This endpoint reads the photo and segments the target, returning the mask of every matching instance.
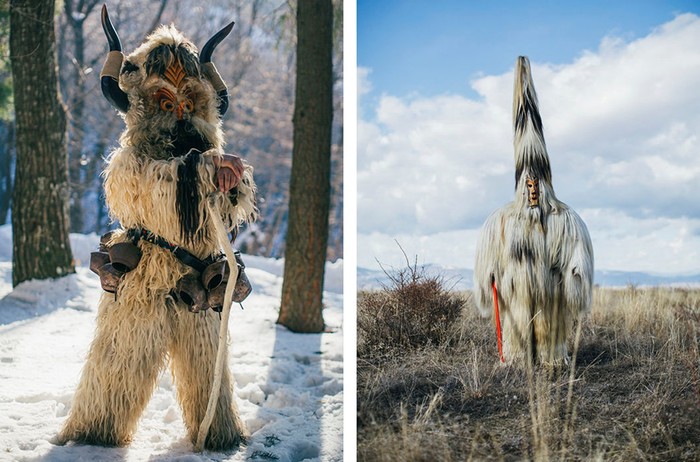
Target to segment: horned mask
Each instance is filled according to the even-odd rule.
[[[234,23],[229,24],[209,39],[199,53],[194,45],[172,26],[162,26],[151,34],[144,43],[125,59],[120,39],[110,20],[107,10],[103,5],[102,14],[102,25],[108,41],[110,50],[101,74],[101,85],[103,93],[112,106],[120,112],[124,118],[131,138],[138,137],[141,144],[160,144],[152,147],[154,156],[178,157],[187,154],[192,148],[202,152],[213,147],[222,147],[220,119],[226,112],[229,104],[228,90],[212,61],[212,55],[216,47],[230,32]]]

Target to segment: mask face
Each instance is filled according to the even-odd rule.
[[[526,183],[528,194],[529,207],[535,207],[539,206],[539,180],[535,178],[527,178]]]
[[[123,114],[131,144],[139,147],[139,155],[148,158],[162,160],[184,156],[194,149],[201,153],[223,145],[220,124],[221,117],[218,105],[221,100],[206,73],[206,64],[201,64],[197,48],[172,26],[163,26],[150,35],[144,43],[126,58],[121,68],[119,76],[119,89],[128,95],[129,104]]]
[[[153,96],[161,111],[174,114],[177,118],[178,121],[189,118],[194,111],[194,104],[192,99],[187,94],[179,96],[166,87],[161,87]]]
[[[233,22],[226,26],[209,39],[200,51],[173,26],[161,26],[146,38],[145,42],[125,58],[119,37],[110,20],[107,11],[103,6],[102,23],[110,48],[101,77],[102,91],[107,99],[123,115],[131,145],[143,147],[141,155],[158,159],[183,156],[193,149],[201,152],[223,146],[221,119],[228,107],[228,90],[212,61],[212,55],[216,47],[231,31]]]
[[[164,112],[173,114],[178,120],[189,119],[194,112],[195,106],[193,98],[194,94],[190,89],[186,88],[185,83],[188,78],[197,78],[199,74],[198,64],[190,52],[182,57],[175,55],[169,46],[160,46],[152,51],[146,64],[147,71],[151,74],[155,74],[161,77],[163,85],[152,95],[159,109]],[[185,70],[182,63],[183,58],[192,62],[190,76]]]
[[[166,158],[184,156],[193,149],[203,152],[219,144],[215,141],[218,131],[219,115],[215,109],[217,97],[206,79],[202,75],[196,51],[187,41],[157,45],[146,54],[144,65],[136,66],[141,72],[138,81],[135,77],[132,95],[143,103],[139,105],[140,111],[127,118],[127,125],[137,127],[141,131],[149,133],[149,140],[158,141]]]

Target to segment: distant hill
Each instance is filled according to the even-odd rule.
[[[700,287],[700,274],[684,275],[662,275],[640,272],[633,272],[600,270],[595,272],[595,284],[608,287],[623,287],[629,285],[644,286],[665,285],[696,286]],[[439,265],[427,264],[423,265],[426,275],[442,275],[448,288],[455,290],[468,290],[472,289],[473,270],[465,268],[445,268]],[[357,274],[358,290],[368,290],[381,288],[383,284],[388,284],[389,280],[382,270],[376,270],[358,267]]]

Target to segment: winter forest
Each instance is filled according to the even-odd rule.
[[[157,1],[128,0],[108,3],[111,18],[127,53],[135,49],[157,25],[172,23],[200,47],[213,33],[232,20],[236,23],[230,36],[216,50],[217,66],[228,86],[231,107],[222,120],[227,144],[225,151],[238,154],[254,166],[260,216],[258,222],[243,230],[236,244],[244,253],[277,258],[284,256],[293,138],[296,28],[294,2],[279,0],[161,0]],[[115,146],[125,124],[101,94],[99,76],[108,48],[100,22],[100,9],[105,0],[63,0],[56,2],[56,31],[60,91],[67,115],[68,165],[70,189],[70,232],[75,233],[103,233],[114,226],[105,205],[101,174],[105,158]],[[331,203],[327,260],[332,261],[342,258],[343,170],[342,155],[342,4],[334,1],[333,50],[334,102],[331,177]],[[13,100],[9,52],[9,2],[4,0],[0,5],[0,225],[9,222],[12,208],[11,197],[15,159]]]

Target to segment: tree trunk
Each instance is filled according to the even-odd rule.
[[[12,215],[13,235],[13,286],[33,278],[39,279],[63,276],[74,271],[69,240],[67,160],[65,111],[59,97],[57,79],[57,66],[54,27],[55,0],[11,0],[11,24],[10,49],[14,88],[17,153]]]
[[[87,227],[85,221],[86,210],[82,201],[86,193],[90,191],[93,177],[85,173],[89,168],[97,163],[96,156],[84,154],[84,144],[86,124],[85,105],[87,97],[86,78],[85,71],[90,65],[86,63],[85,50],[86,45],[85,30],[85,22],[99,3],[99,0],[64,0],[64,12],[66,21],[72,32],[72,58],[68,67],[71,71],[69,82],[70,91],[66,100],[70,115],[68,135],[68,155],[70,194],[69,207],[71,231],[81,233],[95,230],[91,227]],[[68,45],[64,39],[63,44]]]
[[[322,312],[322,297],[328,234],[328,221],[330,202],[330,178],[332,103],[332,0],[305,0],[297,3],[297,52],[293,158],[290,183],[289,218],[286,242],[284,275],[281,306],[278,322],[295,332],[321,332],[324,327]]]
[[[14,139],[14,121],[0,121],[0,225],[4,225],[8,218],[8,212],[11,206],[12,184],[12,180],[11,167],[15,144]]]
[[[71,231],[79,233],[85,232],[84,219],[84,214],[82,199],[86,189],[86,183],[92,180],[83,174],[86,163],[83,158],[84,120],[85,96],[86,98],[84,70],[85,59],[84,46],[84,16],[78,16],[82,19],[76,19],[67,14],[69,24],[73,30],[74,58],[72,69],[72,83],[73,87],[72,100],[68,100],[71,115],[70,124],[70,136],[68,150],[70,189],[69,211],[70,215]],[[68,12],[68,1],[65,8]]]

